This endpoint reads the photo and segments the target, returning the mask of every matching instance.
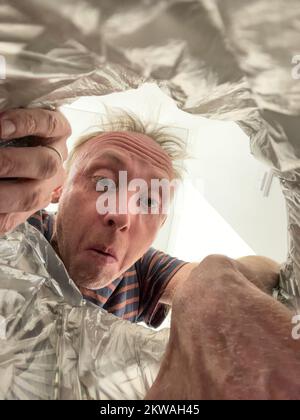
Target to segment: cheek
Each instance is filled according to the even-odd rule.
[[[131,230],[131,234],[130,241],[132,241],[133,247],[141,251],[143,249],[144,252],[146,252],[152,244],[159,232],[162,222],[161,220],[154,216],[149,216],[147,215],[140,220],[140,222],[135,225],[134,229]]]
[[[66,186],[61,196],[59,208],[61,212],[67,213],[67,216],[70,217],[71,215],[77,219],[87,212],[91,213],[92,209],[96,213],[96,205],[97,195],[96,191],[88,190],[87,186],[82,182],[75,180],[73,182]]]
[[[97,216],[95,200],[91,197],[88,197],[79,190],[74,191],[67,191],[61,198],[58,211],[58,227],[63,238],[67,241],[72,243],[76,247],[78,242],[87,230],[96,222]]]

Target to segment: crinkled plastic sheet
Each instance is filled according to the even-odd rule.
[[[249,134],[252,153],[273,167],[281,181],[289,212],[290,249],[286,264],[282,270],[282,287],[294,297],[300,297],[300,194],[299,190],[300,170],[300,81],[292,78],[292,57],[300,52],[300,0],[254,0],[250,2],[245,0],[104,0],[11,0],[0,2],[0,53],[7,59],[7,79],[0,84],[0,109],[24,106],[60,105],[71,102],[81,96],[106,94],[137,87],[145,81],[156,81],[160,87],[172,97],[183,110],[211,118],[236,121]],[[45,358],[37,370],[46,384],[42,395],[51,398],[70,396],[75,398],[96,397],[118,397],[120,389],[116,387],[110,392],[109,378],[127,371],[127,366],[135,366],[131,341],[147,340],[149,348],[160,336],[119,321],[88,304],[84,306],[76,289],[68,282],[67,290],[63,290],[63,281],[53,276],[60,283],[55,289],[54,279],[41,281],[36,273],[26,274],[11,284],[1,299],[10,322],[10,339],[2,339],[1,348],[6,349],[0,359],[4,375],[0,375],[2,397],[17,397],[13,390],[16,383],[22,391],[35,374],[36,355],[39,351]],[[8,284],[7,277],[15,274],[6,268],[1,275],[1,287]],[[120,385],[123,395],[132,396],[131,392]],[[10,300],[15,300],[20,310],[12,309]],[[30,335],[37,334],[35,326],[41,328],[35,342]],[[31,388],[34,395],[39,388],[35,383]],[[97,334],[92,335],[94,321],[97,326]],[[2,241],[2,252],[6,252],[7,243]],[[16,374],[17,363],[23,375]],[[149,350],[149,367],[153,357]],[[28,318],[17,314],[25,312]],[[14,342],[14,350],[8,346]]]
[[[21,226],[14,232],[0,239],[0,399],[142,399],[156,378],[165,347],[168,341],[168,329],[156,332],[119,319],[89,302],[84,301],[80,293],[69,278],[63,265],[43,236],[30,225],[26,224]]]

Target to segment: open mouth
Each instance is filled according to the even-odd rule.
[[[102,249],[96,248],[92,248],[88,250],[92,252],[99,257],[103,257],[102,258],[105,262],[112,263],[117,261],[117,257],[116,256],[112,251],[108,252],[103,251]]]

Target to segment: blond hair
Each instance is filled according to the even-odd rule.
[[[123,109],[115,108],[106,109],[106,115],[100,120],[99,129],[93,132],[78,138],[69,154],[68,159],[65,165],[67,171],[69,172],[78,151],[85,143],[96,137],[106,132],[125,131],[139,133],[146,135],[154,140],[167,154],[172,162],[175,178],[182,179],[184,170],[182,161],[187,157],[186,148],[186,143],[179,137],[171,133],[171,127],[161,126],[151,123],[144,123],[138,116],[131,112]]]

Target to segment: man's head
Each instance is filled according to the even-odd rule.
[[[110,117],[111,122],[105,124],[105,131],[98,132],[80,139],[70,154],[67,164],[68,177],[62,190],[56,224],[54,239],[55,246],[67,268],[71,277],[78,286],[93,289],[104,287],[120,276],[140,258],[141,258],[151,245],[166,218],[162,208],[163,204],[161,194],[162,190],[152,192],[150,183],[154,180],[166,180],[170,182],[180,176],[175,162],[184,157],[183,143],[169,133],[165,128],[153,129],[144,125],[135,117],[123,111]],[[113,208],[107,206],[108,202],[113,203]],[[135,189],[130,187],[135,185],[140,185]],[[120,181],[120,172],[124,179]]]

